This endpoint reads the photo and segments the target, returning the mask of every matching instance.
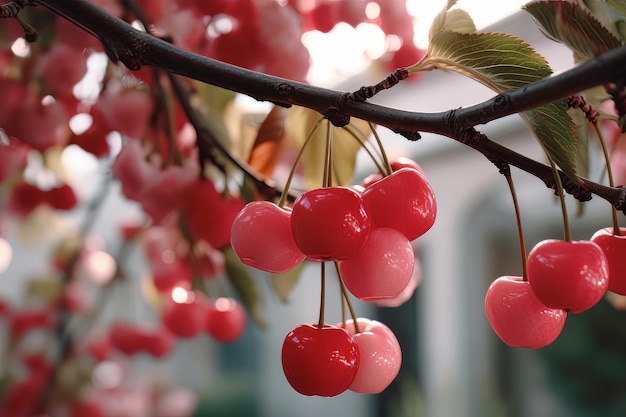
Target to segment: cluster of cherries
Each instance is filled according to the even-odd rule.
[[[512,347],[540,348],[548,345],[555,341],[562,331],[568,313],[580,313],[593,307],[599,302],[608,290],[621,295],[626,295],[626,271],[623,267],[623,257],[626,252],[626,228],[620,228],[618,233],[611,228],[598,230],[589,240],[575,241],[567,241],[552,239],[541,241],[530,251],[527,261],[527,279],[515,276],[504,276],[497,279],[492,283],[487,291],[485,301],[485,309],[488,320],[493,330],[503,342]]]
[[[231,230],[231,246],[242,262],[259,270],[275,273],[286,273],[306,259],[317,262],[335,262],[346,289],[357,298],[366,301],[388,300],[398,296],[411,282],[416,262],[411,242],[430,229],[436,217],[436,202],[433,191],[423,172],[412,160],[401,160],[392,164],[392,174],[385,176],[375,174],[367,178],[360,187],[325,187],[303,192],[290,207],[282,207],[270,201],[257,201],[247,204],[234,219]],[[389,328],[380,322],[360,318],[335,325],[303,324],[293,329],[284,340],[282,354],[283,370],[288,381],[295,390],[305,395],[334,396],[348,390],[364,393],[378,393],[385,389],[398,373],[402,354],[397,339]]]

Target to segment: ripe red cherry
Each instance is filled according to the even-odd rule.
[[[347,289],[355,296],[360,299],[369,301],[392,298],[398,296],[409,284],[414,271],[415,263],[415,258],[413,250],[409,241],[402,233],[394,229],[383,227],[373,230],[366,244],[356,256],[339,262],[339,270]]]
[[[356,327],[353,320],[348,320],[344,325],[340,324],[336,326],[344,328],[354,335],[359,348],[361,358],[356,376],[349,388],[352,391],[360,393],[380,393],[393,381],[399,372],[402,360],[401,348],[397,339],[391,330],[383,323],[373,320],[357,318],[360,333],[356,333]]]
[[[487,318],[493,330],[504,343],[512,347],[540,348],[549,345],[559,336],[565,323],[567,313],[563,310],[546,307],[537,297],[534,293],[529,282],[524,280],[520,277],[504,276],[497,279],[492,283],[487,291],[485,299],[485,310]]]
[[[308,191],[298,197],[294,203],[291,218],[291,225],[293,236],[300,249],[309,259],[321,261],[339,260],[351,258],[358,253],[368,240],[371,228],[371,222],[360,195],[355,189],[344,187],[328,187]]]
[[[427,180],[418,170],[410,168],[402,168],[368,186],[362,193],[363,200],[375,226],[380,227],[389,227],[400,231],[411,241],[422,235],[433,226],[436,216],[436,202],[434,193]]]
[[[201,296],[193,291],[188,291],[180,287],[176,287],[172,292],[172,297],[165,300],[161,314],[161,320],[165,327],[175,335],[182,338],[192,338],[199,334],[206,326],[205,301]]]
[[[565,241],[549,239],[538,243],[530,252],[527,260],[528,274],[528,280],[534,292],[539,300],[548,307],[562,309],[572,313],[579,313],[593,307],[604,295],[609,285],[608,263],[603,251],[597,244],[589,241]]]
[[[609,271],[609,277],[608,290],[621,295],[626,295],[626,268],[624,268],[624,261],[626,254],[626,228],[620,228],[620,235],[613,234],[613,228],[605,228],[597,231],[590,240],[600,246],[604,253],[607,259]]]
[[[239,339],[245,331],[247,319],[246,311],[242,305],[237,300],[230,298],[222,297],[209,304],[207,316],[207,324],[206,329],[209,335],[219,342],[226,343],[233,342]]]
[[[282,363],[285,376],[291,386],[298,392],[304,395],[330,397],[338,395],[348,389],[354,380],[360,363],[360,355],[358,346],[354,336],[347,331],[336,326],[326,325],[319,327],[315,324],[304,324],[295,328],[287,334],[284,340],[282,350]]]
[[[243,263],[264,271],[276,273],[283,273],[290,270],[304,260],[304,255],[297,245],[292,234],[290,222],[291,210],[279,207],[275,204],[267,201],[255,201],[246,205],[233,220],[231,230],[231,247]]]

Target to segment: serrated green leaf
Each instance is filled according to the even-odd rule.
[[[434,18],[429,29],[429,42],[438,33],[444,31],[450,31],[462,33],[472,33],[476,32],[476,27],[470,15],[465,11],[461,9],[457,9],[449,10],[455,5],[458,0],[448,0],[448,1],[442,10]]]
[[[626,1],[624,0],[607,0],[606,3],[619,13],[624,16],[626,16]]]
[[[227,276],[238,294],[242,303],[258,326],[264,328],[266,327],[266,322],[262,299],[257,283],[250,274],[248,269],[239,259],[232,249],[229,248],[224,251],[225,259],[225,267]]]
[[[607,2],[603,0],[582,0],[582,2],[592,15],[607,29],[620,40],[623,42],[626,38],[626,17]]]
[[[544,78],[551,74],[551,70],[546,60],[521,39],[512,35],[501,33],[490,33],[466,34],[449,31],[436,33],[428,47],[427,56],[421,63],[407,69],[411,72],[421,71],[424,66],[460,73],[480,82],[495,91],[502,92],[521,87]]]
[[[475,80],[500,93],[519,88],[549,76],[552,72],[548,62],[524,41],[512,35],[499,33],[464,34],[448,31],[444,31],[436,34],[431,41],[426,58],[408,70],[412,72],[435,68],[459,73]],[[521,114],[547,153],[568,176],[572,177],[576,176],[576,156],[577,140],[571,119],[567,113],[567,107],[564,102],[559,102]]]
[[[567,112],[568,107],[564,101],[559,101],[536,109],[530,110],[521,114],[522,118],[528,123],[535,135],[542,145],[547,154],[563,171],[569,177],[573,179],[577,176],[576,160],[578,143],[573,121]]]
[[[577,62],[586,61],[620,46],[622,42],[604,26],[588,11],[574,3],[559,1],[544,1],[528,4],[522,8],[530,13],[546,36],[558,42],[564,43],[574,51]]]
[[[306,262],[303,262],[288,272],[280,274],[270,274],[270,284],[275,293],[282,302],[288,302],[290,294],[298,282]]]

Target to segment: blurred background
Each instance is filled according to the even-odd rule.
[[[223,346],[203,337],[182,341],[168,358],[156,360],[143,356],[104,376],[114,383],[116,372],[162,379],[182,388],[179,401],[185,401],[185,391],[197,393],[197,416],[302,417],[329,415],[372,417],[426,416],[431,417],[581,417],[626,415],[626,332],[623,325],[626,313],[606,300],[584,314],[569,316],[563,333],[555,343],[541,350],[511,349],[499,341],[487,323],[483,308],[484,294],[491,282],[501,275],[521,275],[518,237],[512,202],[505,179],[490,162],[476,152],[449,139],[426,134],[415,144],[384,129],[379,130],[389,155],[414,158],[425,171],[438,199],[438,217],[433,229],[415,243],[422,269],[421,282],[412,298],[399,308],[380,308],[364,303],[356,303],[357,315],[382,320],[396,333],[403,350],[403,365],[398,379],[382,394],[370,396],[348,392],[332,399],[303,397],[290,388],[281,371],[280,350],[285,333],[301,323],[317,320],[319,282],[317,269],[307,266],[287,303],[282,303],[270,289],[267,274],[253,272],[260,285],[268,327],[262,330],[250,323],[242,339]],[[434,71],[375,96],[372,102],[413,111],[434,112],[474,104],[494,95],[486,88],[453,74]],[[538,179],[513,169],[528,248],[545,238],[562,238],[562,215],[557,201]],[[7,299],[21,297],[20,279],[46,269],[46,239],[28,240],[29,231],[6,223],[4,237],[12,245],[13,259],[1,276],[0,294]],[[571,51],[541,35],[526,12],[511,13],[519,4],[479,23],[480,29],[512,33],[527,41],[548,59],[555,73],[573,66]],[[311,82],[347,91],[375,83],[386,75],[381,72],[351,67],[336,56],[317,58],[310,74]],[[517,115],[476,127],[493,140],[536,159],[543,160],[540,147]],[[139,206],[122,198],[118,185],[112,182],[92,233],[108,243],[120,239],[111,226],[121,218],[140,214]],[[574,217],[579,207],[569,198],[574,239],[588,239],[596,229],[610,225],[610,206],[596,197],[585,206],[583,215]],[[106,165],[70,153],[66,160],[85,196],[98,191]],[[144,295],[142,281],[146,267],[139,250],[127,253],[127,275],[137,277],[116,290],[119,301]],[[151,305],[124,301],[107,306],[102,322],[118,317],[154,318]],[[336,292],[329,292],[327,321],[341,320]],[[375,170],[361,155],[355,184]],[[603,173],[598,151],[591,160],[591,179],[599,179]],[[484,10],[509,2],[468,1],[461,4]],[[64,226],[60,223],[32,225],[40,232],[44,226],[52,236]],[[254,113],[267,110],[264,104],[244,102]],[[68,221],[87,215],[79,210],[67,213]],[[319,54],[333,52],[318,39]],[[430,2],[435,14],[444,4]],[[424,20],[429,13],[415,12]]]

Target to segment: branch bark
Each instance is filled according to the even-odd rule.
[[[100,39],[112,60],[121,62],[133,71],[147,64],[170,72],[250,96],[260,101],[267,101],[283,106],[299,105],[317,111],[337,125],[347,124],[350,117],[356,117],[388,128],[407,137],[414,137],[416,132],[430,132],[457,140],[484,154],[490,160],[497,159],[519,168],[539,178],[551,188],[553,182],[550,168],[498,144],[481,135],[479,140],[467,140],[467,133],[475,126],[559,100],[597,85],[624,85],[626,78],[626,46],[614,50],[565,72],[499,95],[473,106],[435,113],[410,112],[350,99],[350,93],[331,90],[247,70],[180,49],[147,33],[137,30],[127,23],[110,15],[90,2],[83,0],[35,0],[36,4],[43,6],[84,29]],[[606,187],[580,177],[579,182],[570,184],[569,190],[574,196],[583,195],[585,190],[604,198],[620,210],[626,211],[626,189]]]

